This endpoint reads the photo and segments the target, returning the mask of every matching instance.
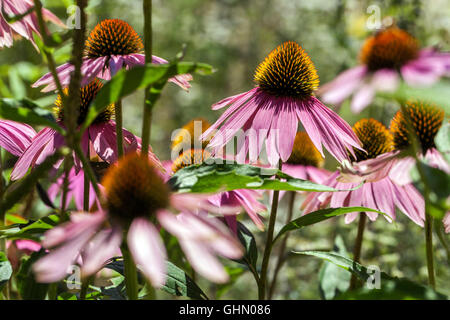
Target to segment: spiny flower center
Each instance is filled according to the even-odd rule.
[[[105,189],[106,195],[106,207],[110,215],[122,222],[129,223],[136,217],[152,217],[160,209],[166,208],[169,204],[169,189],[157,172],[157,170],[152,164],[149,159],[135,153],[130,153],[119,160],[117,165],[111,165],[103,178],[102,183]]]
[[[180,154],[185,150],[195,148],[201,147],[203,150],[208,144],[210,139],[204,141],[200,141],[199,137],[209,128],[211,124],[206,120],[202,118],[196,118],[191,121],[184,126],[182,128],[175,137],[172,144],[172,150],[179,150]]]
[[[293,149],[291,155],[287,161],[287,163],[291,164],[309,166],[320,167],[324,164],[324,159],[320,153],[314,145],[306,132],[297,132],[294,142]]]
[[[200,164],[202,163],[209,158],[210,158],[210,154],[207,150],[199,149],[192,149],[185,151],[174,161],[172,165],[172,169],[173,173],[175,173],[183,168],[196,164]]]
[[[133,28],[126,22],[119,19],[107,19],[99,23],[91,32],[86,42],[85,55],[90,58],[109,57],[112,55],[125,55],[142,52],[143,44],[139,36]]]
[[[418,54],[419,48],[417,40],[408,33],[396,27],[392,27],[381,31],[366,40],[361,50],[360,57],[361,61],[367,66],[369,70],[374,71],[385,68],[393,69],[397,69],[399,68],[409,61],[416,58]]]
[[[274,49],[257,68],[254,76],[254,80],[262,90],[272,95],[286,97],[290,97],[304,99],[312,95],[313,91],[317,89],[319,84],[319,79],[313,63],[308,55],[299,44],[292,41],[288,41]]]
[[[436,148],[434,140],[443,122],[444,118],[445,112],[438,107],[434,105],[418,101],[410,101],[406,103],[406,112],[408,113],[411,120],[411,124],[415,134],[417,136],[420,143],[423,154],[424,154],[431,148]],[[408,118],[400,109],[391,121],[390,128],[394,138],[394,144],[396,149],[407,149],[411,144],[411,133],[408,124]]]
[[[371,119],[361,119],[353,126],[353,130],[357,136],[360,140],[362,144],[363,149],[367,151],[367,153],[360,150],[355,149],[355,153],[357,158],[356,161],[361,161],[369,159],[376,158],[377,156],[390,151],[393,149],[393,139],[391,134],[387,128],[380,122],[374,119],[370,118]]]
[[[77,124],[80,125],[85,121],[90,105],[103,85],[97,78],[90,83],[86,86],[80,89],[80,100],[79,113],[77,121]],[[109,121],[114,115],[114,109],[112,104],[103,111],[97,116],[93,123],[104,123]],[[59,94],[54,104],[54,111],[58,120],[64,122],[64,110],[62,100]],[[68,96],[68,87],[63,90],[64,95]]]

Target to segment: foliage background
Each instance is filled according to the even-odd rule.
[[[152,147],[161,159],[169,159],[171,132],[195,117],[203,117],[213,122],[221,113],[210,109],[211,104],[225,97],[249,90],[254,85],[252,79],[254,70],[260,61],[275,47],[287,39],[297,41],[311,57],[318,71],[322,84],[331,80],[341,71],[357,64],[359,49],[365,38],[373,32],[365,27],[369,16],[367,9],[370,4],[379,6],[382,18],[392,17],[397,24],[417,37],[422,46],[438,46],[445,51],[450,51],[450,3],[446,0],[397,0],[375,1],[337,0],[188,0],[153,0],[153,53],[169,60],[181,50],[183,44],[187,45],[185,60],[207,62],[218,70],[210,77],[195,77],[189,94],[170,84],[165,90],[155,110],[152,131]],[[399,213],[397,224],[389,224],[382,218],[369,223],[363,246],[363,261],[365,265],[375,264],[391,275],[407,277],[426,284],[425,252],[423,230]],[[28,41],[16,41],[14,47],[0,51],[0,96],[18,98],[28,96],[51,109],[55,95],[41,93],[29,86],[47,71],[41,57]],[[289,255],[287,263],[281,271],[275,299],[319,299],[318,272],[322,262],[315,258]],[[319,249],[328,250],[332,248],[336,235],[341,235],[350,253],[358,224],[345,225],[341,217],[291,234],[287,248],[296,250]],[[89,30],[102,20],[108,18],[119,18],[129,22],[141,36],[143,24],[141,1],[119,0],[89,0]],[[351,114],[347,104],[339,112],[351,125],[363,117],[371,116],[387,124],[399,106],[378,98],[370,109],[359,115]],[[135,134],[140,135],[142,91],[124,99],[124,126]],[[450,294],[450,273],[448,257],[436,238],[437,289],[446,295]],[[256,287],[253,293],[254,283],[250,273],[244,273],[222,298],[245,299],[256,299]],[[64,21],[68,18],[66,8],[73,4],[71,0],[47,0],[43,3]],[[56,51],[57,64],[65,63],[69,59],[70,44]],[[202,285],[212,295],[221,293],[220,288],[199,280]],[[262,242],[263,234],[253,229],[252,223],[245,223],[257,236],[258,243]],[[329,156],[325,167],[333,171],[336,164]],[[301,197],[297,196],[295,217],[300,215]],[[32,209],[32,215],[38,215],[42,207],[36,203]],[[286,218],[281,213],[278,221],[280,226]],[[230,271],[238,265],[229,263]]]

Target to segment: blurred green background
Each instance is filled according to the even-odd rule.
[[[288,39],[299,43],[311,57],[318,71],[322,85],[331,80],[341,71],[357,64],[359,49],[365,38],[374,32],[366,27],[375,15],[367,10],[375,5],[379,10],[381,20],[387,22],[392,21],[418,38],[422,46],[437,46],[446,51],[450,51],[450,2],[446,0],[423,1],[418,0],[363,1],[349,0],[188,0],[153,0],[153,53],[170,61],[181,49],[183,44],[187,45],[185,60],[209,63],[218,71],[207,77],[196,75],[188,94],[171,83],[166,88],[154,111],[152,134],[152,147],[162,160],[170,157],[171,132],[195,117],[203,117],[213,122],[219,117],[221,111],[210,111],[210,105],[224,98],[253,88],[253,73],[256,67],[272,49]],[[369,222],[363,246],[363,261],[365,265],[376,264],[391,275],[404,276],[426,284],[425,252],[423,230],[399,213],[397,224],[389,224],[381,217],[374,223]],[[47,71],[46,64],[28,41],[16,41],[13,47],[0,50],[0,95],[4,97],[29,97],[50,109],[55,97],[51,94],[44,94],[29,86]],[[275,299],[319,299],[318,271],[323,262],[311,257],[290,256],[280,274]],[[342,217],[292,234],[288,243],[288,249],[302,250],[311,249],[331,249],[337,233],[341,235],[347,248],[351,251],[357,224],[345,225]],[[142,37],[143,24],[142,3],[136,0],[89,0],[88,31],[104,18],[119,18],[129,22]],[[352,115],[346,103],[339,112],[352,126],[359,118],[371,116],[387,125],[398,107],[395,103],[377,98],[370,109],[359,115]],[[124,99],[124,126],[134,133],[140,135],[143,95],[142,91]],[[436,241],[437,286],[442,293],[450,294],[450,281],[449,260],[440,244]],[[251,275],[245,272],[222,298],[255,299],[256,292]],[[66,8],[73,4],[70,0],[45,0],[43,4],[65,22],[68,18]],[[71,47],[67,44],[55,52],[58,65],[67,62]],[[212,292],[220,292],[219,287],[200,282]],[[331,158],[327,163],[327,169],[334,170],[336,163]],[[260,244],[263,239],[262,233],[252,229],[257,235]],[[284,216],[280,213],[279,226],[284,222]],[[297,208],[302,198],[298,197]],[[298,208],[295,216],[300,215]]]

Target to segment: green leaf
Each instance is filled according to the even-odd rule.
[[[208,300],[207,296],[189,276],[181,269],[176,266],[170,262],[167,262],[167,279],[165,284],[161,289],[173,295],[189,297],[193,299]]]
[[[308,181],[294,178],[278,170],[252,166],[247,164],[227,163],[220,159],[210,159],[206,162],[198,165],[192,165],[184,168],[176,172],[171,178],[168,183],[174,191],[182,192],[205,193],[209,193],[221,191],[228,191],[238,189],[256,189],[273,190],[330,192],[339,191],[333,188]],[[272,179],[276,176],[285,180],[283,181]]]
[[[447,299],[446,296],[426,286],[415,283],[405,278],[398,278],[390,276],[384,272],[380,272],[380,289],[375,288],[371,289],[366,287],[361,289],[350,292],[346,292],[338,297],[340,299],[415,299],[428,300]],[[328,261],[348,271],[353,273],[364,282],[372,281],[372,277],[376,277],[373,272],[369,272],[367,268],[356,262],[350,259],[333,252],[313,251],[302,251],[293,253],[314,256],[326,261]]]
[[[337,295],[348,290],[350,284],[351,274],[334,264],[325,260],[319,272],[319,288],[322,299],[328,300],[333,299]],[[344,241],[340,235],[338,235],[335,240],[333,251],[342,256],[348,257],[348,253],[345,247]]]
[[[105,84],[91,104],[85,121],[82,129],[86,129],[107,106],[132,93],[137,90],[155,84],[159,84],[155,90],[156,95],[163,84],[170,78],[180,74],[191,73],[195,72],[201,74],[208,74],[212,73],[212,67],[208,64],[189,62],[174,63],[157,65],[153,64],[149,64],[142,66],[137,66],[129,70],[121,69],[110,81]]]
[[[61,152],[57,151],[52,155],[46,158],[42,164],[31,170],[31,172],[23,179],[18,183],[14,184],[14,188],[8,188],[8,192],[4,195],[2,200],[0,203],[0,212],[7,212],[11,208],[25,196],[33,189],[40,178],[44,177],[57,161],[65,155]]]
[[[5,237],[12,240],[17,239],[27,239],[36,241],[40,241],[41,238],[45,232],[53,228],[59,223],[60,219],[59,215],[51,215],[38,220],[25,223],[15,224],[5,227],[0,228],[0,237]]]
[[[323,209],[306,214],[301,217],[294,220],[290,222],[283,227],[282,228],[274,239],[273,243],[274,242],[285,233],[293,230],[297,230],[326,220],[336,216],[354,212],[375,212],[386,216],[388,215],[380,211],[369,208],[363,207],[342,207],[340,208],[331,208]]]
[[[12,267],[6,256],[5,252],[0,252],[0,291],[3,289],[4,285],[8,282],[11,277],[12,273]]]
[[[245,249],[244,256],[238,262],[246,265],[256,271],[257,260],[258,258],[258,253],[256,243],[254,236],[242,223],[238,222],[237,228],[237,232],[238,238],[241,243]]]
[[[36,282],[32,269],[32,265],[46,254],[44,249],[42,249],[38,252],[34,252],[30,257],[23,258],[17,276],[17,284],[18,290],[22,298],[26,300],[41,300],[45,299],[49,286],[49,284],[45,283],[40,283]]]
[[[244,274],[246,270],[245,269],[241,267],[237,267],[225,266],[225,269],[230,279],[227,283],[217,285],[216,298],[216,299],[220,299],[228,290],[229,288],[233,287],[233,286],[240,277]]]
[[[30,100],[25,98],[20,100],[13,99],[9,98],[2,98],[0,101],[0,117],[11,120],[19,122],[26,123],[30,125],[39,125],[49,127],[53,129],[62,134],[64,134],[64,130],[57,124],[52,114],[48,111],[40,107],[36,104]]]

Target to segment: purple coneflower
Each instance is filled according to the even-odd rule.
[[[438,52],[435,48],[420,49],[418,41],[405,31],[394,26],[378,32],[367,39],[361,50],[360,59],[362,64],[341,73],[337,78],[321,87],[319,93],[324,102],[338,105],[354,93],[351,103],[352,112],[359,112],[371,103],[377,91],[394,91],[397,87],[401,76],[410,86],[426,86],[437,82],[439,78],[450,74],[450,54]]]
[[[40,31],[36,14],[34,11],[14,22],[10,23],[4,18],[4,13],[10,16],[18,16],[25,13],[34,7],[34,4],[32,0],[2,0],[0,3],[0,48],[5,47],[12,47],[14,35],[17,34],[26,39],[32,42],[33,46],[38,49],[33,38],[33,32],[40,35]],[[55,15],[46,9],[42,9],[43,18],[56,24],[64,28],[66,28],[65,24],[60,21]]]
[[[418,225],[423,226],[425,204],[423,199],[419,192],[410,184],[400,186],[394,183],[388,176],[389,170],[374,171],[369,175],[358,176],[358,173],[346,172],[342,175],[338,170],[322,183],[337,189],[350,189],[358,186],[360,182],[365,181],[363,186],[353,191],[312,193],[308,196],[303,205],[305,214],[319,209],[328,205],[335,208],[338,207],[361,206],[378,210],[385,213],[393,220],[396,220],[395,207],[399,209]],[[391,134],[387,128],[379,122],[373,119],[362,119],[355,124],[353,128],[355,132],[363,144],[363,148],[368,152],[366,153],[356,150],[356,158],[353,158],[354,162],[359,163],[373,159],[392,150],[393,146],[393,139]],[[345,222],[350,223],[358,216],[358,212],[346,214]],[[372,222],[377,218],[378,214],[373,212],[367,212],[366,214]]]
[[[13,155],[20,157],[22,154],[31,143],[32,140],[36,134],[35,130],[29,125],[13,121],[7,120],[0,120],[0,146],[6,150]]]
[[[121,68],[129,69],[135,66],[145,64],[145,55],[141,53],[143,48],[143,44],[139,36],[136,32],[127,22],[117,19],[106,19],[99,23],[91,32],[86,42],[85,54],[81,68],[83,76],[81,84],[83,86],[89,83],[96,77],[106,80],[110,80]],[[70,81],[70,75],[74,69],[73,64],[67,63],[57,67],[58,76],[63,87],[67,87]],[[45,92],[56,90],[56,85],[50,72],[48,73],[33,84],[33,88],[46,85],[42,91]],[[189,74],[179,75],[168,80],[187,90],[192,86],[188,83],[193,77]],[[152,56],[152,63],[157,64],[165,64],[169,62],[157,56]]]
[[[399,110],[391,121],[390,128],[394,138],[394,143],[395,149],[400,151],[409,149],[411,146],[411,136],[415,135],[418,139],[420,151],[418,157],[425,160],[431,166],[450,174],[450,166],[439,151],[436,149],[435,138],[444,121],[445,112],[435,105],[419,101],[410,101],[405,104],[405,109],[409,116],[404,115],[402,110]],[[411,183],[410,172],[415,163],[415,159],[411,156],[401,157],[403,158],[394,157],[396,162],[393,166],[389,176],[398,183],[401,184]],[[410,124],[414,132],[408,129],[408,118],[411,120]],[[391,155],[395,156],[400,152],[396,151]]]
[[[112,105],[101,112],[94,121],[84,133],[82,137],[81,145],[83,152],[88,153],[90,142],[98,156],[103,160],[109,163],[117,161],[116,125],[112,118],[114,114],[114,109]],[[19,179],[25,175],[29,168],[38,165],[44,161],[46,157],[54,153],[54,151],[65,144],[64,137],[55,130],[50,128],[44,128],[36,135],[31,143],[16,163],[11,174],[11,179],[15,180]],[[77,120],[78,126],[84,122],[91,103],[102,86],[102,83],[96,79],[86,86],[80,89],[80,93],[81,103],[79,109],[79,116]],[[138,142],[135,136],[125,129],[123,129],[124,147],[125,153],[138,150]],[[64,109],[59,95],[54,105],[58,124],[64,128]],[[77,169],[81,166],[79,159],[74,156]],[[64,94],[68,94],[66,88]]]
[[[104,211],[99,211],[93,214],[79,213],[71,215],[71,221],[47,232],[42,246],[50,249],[50,253],[33,265],[39,282],[51,282],[60,280],[67,274],[67,270],[80,256],[82,261],[81,271],[83,277],[97,272],[109,258],[113,257],[124,239],[133,257],[134,262],[155,287],[160,287],[165,283],[166,273],[166,251],[159,234],[157,223],[177,237],[191,265],[201,274],[214,282],[225,282],[229,277],[215,256],[216,254],[235,259],[242,257],[242,249],[239,243],[219,221],[202,217],[193,213],[205,202],[205,197],[181,194],[171,194],[168,187],[158,173],[154,164],[148,159],[135,153],[130,153],[119,160],[117,164],[109,168],[102,181],[105,191]],[[174,215],[167,207],[183,212],[179,215]]]
[[[296,42],[289,41],[282,44],[272,51],[258,67],[255,73],[254,79],[258,86],[246,92],[225,99],[213,105],[211,109],[216,110],[224,107],[230,106],[215,123],[202,135],[203,139],[208,138],[220,126],[219,130],[211,140],[209,147],[213,148],[213,153],[217,155],[241,128],[245,133],[245,137],[238,137],[237,158],[241,163],[249,152],[249,162],[254,163],[260,154],[264,140],[269,163],[273,166],[277,165],[280,159],[286,162],[291,154],[294,141],[300,121],[319,152],[323,155],[322,145],[337,159],[341,161],[348,158],[348,150],[353,153],[353,147],[360,148],[360,143],[348,124],[335,113],[321,103],[313,94],[319,83],[317,72],[309,56]]]

